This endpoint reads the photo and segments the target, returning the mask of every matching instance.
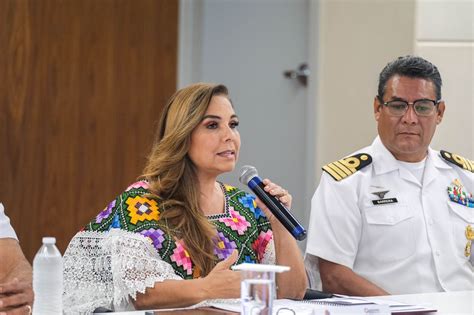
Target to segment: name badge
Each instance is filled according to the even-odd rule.
[[[385,199],[372,200],[373,205],[378,205],[389,204],[398,203],[398,202],[397,198],[389,198]]]

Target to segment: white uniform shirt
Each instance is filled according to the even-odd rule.
[[[4,210],[3,204],[1,202],[0,205],[0,238],[12,238],[17,239],[17,236],[15,232],[10,224],[10,222],[9,218],[5,215]]]
[[[422,184],[415,177],[412,173],[398,162],[377,137],[371,146],[362,149],[358,153],[367,153],[372,156],[372,163],[347,178],[337,181],[324,171],[319,186],[313,198],[306,253],[352,268],[354,272],[370,281],[392,294],[402,294],[426,292],[464,290],[474,290],[474,269],[464,251],[467,241],[465,234],[466,228],[469,224],[474,227],[474,209],[451,201],[448,195],[447,189],[454,179],[459,179],[467,192],[474,193],[474,174],[444,160],[437,151],[429,149]],[[388,190],[383,199],[396,198],[399,202],[386,204],[374,205],[372,201],[380,198],[372,193]]]

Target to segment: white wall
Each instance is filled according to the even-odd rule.
[[[428,59],[438,66],[443,80],[442,97],[446,102],[446,110],[444,120],[438,129],[432,143],[433,147],[457,153],[470,159],[474,158],[474,75],[474,0],[418,0],[416,10],[416,32],[415,53]]]
[[[377,92],[378,74],[388,62],[399,56],[413,53],[415,40],[414,35],[415,7],[414,1],[342,0],[319,0],[319,30],[316,55],[317,59],[315,75],[316,94],[312,102],[317,107],[315,120],[316,126],[316,179],[320,174],[322,165],[341,158],[360,148],[369,145],[376,135],[376,126],[373,114],[373,100]]]

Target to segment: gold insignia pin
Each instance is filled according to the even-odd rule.
[[[466,239],[468,240],[465,248],[465,252],[464,252],[466,257],[470,257],[471,253],[471,250],[472,242],[474,239],[474,229],[470,226],[472,225],[467,225],[465,232]]]
[[[454,179],[452,183],[454,183],[452,184],[458,187],[463,187],[463,186],[459,179],[457,178],[455,179]]]

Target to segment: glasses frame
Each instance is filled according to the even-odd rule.
[[[438,109],[438,105],[443,101],[441,99],[437,100],[427,99],[420,99],[416,100],[413,102],[408,102],[404,100],[393,100],[385,102],[379,97],[378,98],[381,104],[382,105],[388,108],[390,115],[397,117],[401,117],[405,115],[407,112],[410,105],[412,106],[415,113],[418,117],[429,117],[433,115],[436,111],[434,110],[428,115],[421,115],[416,111],[415,104],[416,103],[420,101],[429,101],[433,103],[435,109]],[[402,102],[406,104],[407,106],[403,114],[398,115],[391,112],[389,106],[391,102]]]

